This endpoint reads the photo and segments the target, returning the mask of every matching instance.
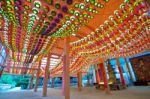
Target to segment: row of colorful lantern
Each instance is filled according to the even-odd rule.
[[[6,38],[6,44],[11,50],[30,54],[36,54],[39,52],[43,53],[39,50],[43,48],[37,47],[38,44],[32,44],[30,43],[34,40],[32,38],[36,39],[38,41],[36,38],[41,38],[41,36],[34,35],[37,34],[45,34],[49,33],[51,29],[49,30],[45,28],[49,27],[51,28],[57,26],[56,23],[59,23],[60,19],[64,18],[66,20],[62,20],[59,27],[58,26],[57,31],[61,24],[64,26],[58,30],[64,32],[63,31],[63,30],[65,26],[66,25],[71,25],[71,29],[72,28],[76,28],[74,29],[68,30],[70,33],[75,30],[77,30],[78,26],[80,26],[80,23],[88,22],[87,21],[88,19],[86,18],[92,18],[92,16],[87,16],[91,14],[85,12],[84,17],[85,15],[85,21],[83,22],[79,17],[82,17],[82,14],[76,13],[81,11],[73,10],[76,12],[71,13],[71,10],[67,11],[68,9],[68,7],[63,5],[60,5],[60,3],[56,2],[53,1],[50,5],[49,7],[44,1],[34,0],[36,1],[29,0],[31,1],[25,0],[26,1],[19,0],[17,1],[9,0],[6,2],[1,1],[1,5],[2,7],[3,13],[6,18],[10,23],[8,27],[13,29],[9,29],[9,30],[8,34],[4,34],[4,38],[6,36],[9,38],[7,39]],[[96,13],[97,12],[96,7],[96,6],[100,4],[95,1],[92,1],[93,3],[89,3],[89,1],[84,1],[84,3],[80,3],[80,6],[86,5],[84,6],[89,7],[95,10],[91,10],[92,11]],[[44,37],[45,40],[38,42],[41,47],[44,46],[46,46],[47,42],[45,45],[44,41],[46,41],[47,37]],[[73,25],[75,24],[70,24],[71,22],[71,20],[78,20],[81,22],[76,22],[74,22],[79,24]],[[65,14],[65,13],[69,13],[74,16],[63,15]],[[53,6],[57,9],[51,10],[51,5],[52,6]],[[69,22],[67,17],[70,17],[70,21]],[[78,2],[76,3],[70,3],[76,5]],[[62,13],[58,11],[62,10]],[[47,17],[45,17],[49,15],[51,16]],[[10,42],[7,43],[7,41],[8,41]],[[86,12],[90,12],[90,10],[89,11]],[[43,21],[44,23],[44,24],[42,23]],[[33,42],[36,43],[38,43],[37,42]]]
[[[62,14],[55,11],[50,11],[50,17],[45,17],[47,16],[46,12],[49,12],[49,8],[47,8],[46,4],[37,0],[33,2],[25,1],[24,3],[20,0],[17,2],[13,2],[12,0],[8,0],[7,5],[6,3],[7,8],[7,12],[9,16],[4,18],[5,23],[4,26],[6,30],[3,37],[5,43],[11,50],[31,54],[31,55],[26,57],[24,62],[31,62],[33,59],[32,55],[48,53],[55,44],[57,39],[54,39],[50,45],[48,42],[51,42],[51,39],[47,37],[42,38],[42,36],[38,36],[39,34],[44,35],[54,33],[53,37],[61,36],[58,34],[64,33],[65,35],[79,29],[80,23],[84,25],[87,21],[84,24],[84,20],[90,20],[88,19],[93,18],[91,13],[96,13],[98,11],[94,9],[100,5],[96,3],[95,0],[86,0],[86,2],[95,6],[97,6],[92,8],[87,5],[82,3],[78,3],[74,4],[75,7],[81,9],[81,11],[72,10],[70,11],[67,6],[62,6],[54,4],[57,8],[63,10]],[[147,16],[140,16],[145,12],[145,8],[140,0],[135,2],[127,2],[121,6],[122,11],[115,11],[115,15],[112,17],[102,25],[89,35],[83,39],[72,44],[72,53],[70,53],[74,55],[76,54],[88,56],[93,55],[100,55],[101,57],[112,56],[114,57],[119,56],[123,56],[132,55],[133,53],[137,53],[136,51],[128,52],[135,49],[131,47],[129,51],[126,51],[127,40],[132,44],[136,43],[131,39],[135,39],[137,35],[142,35],[143,38],[146,33],[143,34],[142,29],[146,27],[146,25],[141,26],[138,24],[145,24],[145,19],[147,22]],[[144,50],[147,48],[149,43],[145,44],[148,38],[145,37],[142,43],[144,45],[139,44],[140,40],[137,44],[138,47],[143,46]],[[60,22],[56,17],[62,18],[65,17],[65,19]],[[19,13],[18,9],[22,11],[25,10],[23,14],[17,15]],[[17,10],[18,13],[15,15],[13,10]],[[23,10],[19,9],[23,3]],[[18,24],[22,25],[23,28],[19,28]],[[16,5],[15,9],[10,6]],[[8,31],[8,27],[13,29]],[[74,16],[67,15],[70,13]],[[33,4],[32,8],[28,5],[32,5]],[[85,11],[85,14],[80,14]],[[121,48],[126,48],[122,51]],[[34,38],[35,42],[32,44]],[[15,57],[14,60],[18,60]],[[5,9],[3,5],[2,8]],[[67,14],[64,15],[64,13],[68,13]],[[73,28],[74,29],[70,29],[70,27]],[[14,57],[16,55],[11,55]],[[82,19],[78,21],[78,19]],[[137,50],[139,51],[143,49]],[[44,53],[42,52],[47,51]],[[44,22],[44,24],[41,23]],[[73,3],[68,3],[71,4]],[[25,40],[25,45],[24,43]],[[71,65],[74,66],[76,65]]]
[[[92,49],[90,50],[94,52],[93,48],[97,50],[101,50],[102,49],[98,49],[96,47],[98,46],[104,46],[102,45],[101,44],[100,42],[100,45],[98,44],[99,45],[94,44],[97,42],[97,39],[99,43],[99,39],[100,40],[99,38],[96,38],[100,35],[102,36],[103,35],[105,34],[100,34],[98,35],[98,32],[96,36],[96,33],[92,33],[95,35],[90,34],[92,35],[90,37],[86,37],[86,39],[83,39],[81,42],[81,43],[76,42],[78,43],[74,43],[73,49],[71,50],[80,50],[78,51],[82,50],[86,52],[85,49]],[[107,37],[107,36],[109,32],[103,32],[106,33],[105,38],[103,36],[101,39],[104,39],[100,41],[102,42],[102,44],[105,42],[105,45],[108,46],[106,44],[108,44],[110,43],[108,43],[105,41],[109,40],[110,36]],[[117,31],[115,34],[113,34],[116,38],[121,39],[117,37],[120,35],[124,35],[123,34],[124,32],[119,29],[122,28],[123,27],[119,27],[118,31],[119,30],[118,32],[119,34],[118,33],[116,37],[116,35]],[[115,40],[111,40],[111,38],[109,42],[111,42],[110,45],[112,43],[115,42],[113,43],[118,43],[113,41]],[[108,28],[107,30],[103,30],[106,31],[109,30],[107,31],[112,31],[112,28]],[[105,26],[102,26],[102,31],[104,27]],[[107,23],[109,22],[106,22],[107,26],[109,25]],[[129,39],[134,39],[132,37]],[[126,28],[127,31],[129,28]],[[114,32],[115,31],[111,32],[114,33]],[[120,32],[122,33],[120,34],[119,32]],[[89,43],[90,44],[87,43],[88,41]],[[134,16],[136,16],[135,14]],[[125,24],[127,24],[126,22]],[[109,39],[105,39],[107,38]],[[95,45],[93,46],[91,45]],[[96,46],[95,48],[94,46],[95,46]],[[131,16],[132,18],[132,15]],[[80,45],[77,45],[78,44]]]
[[[115,13],[116,16],[114,16],[118,18],[121,20],[114,20],[114,19],[111,15],[110,19],[113,23],[114,24],[114,28],[112,28],[112,24],[111,22],[105,21],[105,26],[103,25],[100,26],[100,30],[101,28],[103,32],[104,30],[106,34],[105,35],[107,36],[103,36],[103,34],[96,34],[96,32],[98,33],[101,31],[98,29],[97,28],[95,32],[91,33],[90,38],[88,35],[85,40],[84,38],[82,41],[78,41],[72,44],[71,43],[72,49],[72,50],[76,52],[77,54],[80,53],[81,50],[85,51],[84,54],[84,55],[88,57],[89,56],[91,57],[92,55],[104,58],[119,57],[124,57],[134,55],[139,53],[148,49],[150,45],[149,44],[149,37],[145,35],[149,35],[149,33],[141,30],[144,28],[148,28],[147,27],[146,25],[142,26],[139,24],[145,24],[143,23],[147,22],[147,17],[142,15],[145,11],[145,7],[144,5],[140,0],[139,3],[136,2],[133,4],[137,6],[132,6],[130,3],[129,6],[125,8],[121,6],[121,8],[125,10],[125,9],[128,11],[122,11],[123,14],[119,14],[119,13],[117,10]],[[93,40],[101,40],[99,39],[103,39],[105,40],[101,43],[106,43],[108,47],[104,47],[105,49],[109,49],[107,50],[103,50],[102,47],[94,47],[96,43],[97,42]],[[114,36],[116,37],[114,39],[110,39],[110,43],[115,44],[112,46],[116,46],[116,48],[112,48],[108,42],[107,44],[107,40],[109,39],[104,39],[104,37],[109,38],[107,37],[111,37]],[[130,46],[126,43],[129,42],[135,45],[135,43],[136,43],[136,47],[127,48],[122,50],[121,48],[123,48],[126,46]],[[115,35],[114,33],[114,30],[119,26],[120,26],[117,31]],[[138,42],[133,42],[131,41],[134,40],[138,38]],[[101,53],[103,54],[99,54],[98,50],[102,50]],[[89,44],[94,45],[93,47],[89,46]],[[62,72],[56,72],[57,75]],[[91,52],[87,53],[89,50],[90,48]],[[110,32],[112,32],[112,34],[107,34]],[[78,48],[76,47],[80,47],[79,51]],[[120,50],[118,53],[117,50]],[[74,70],[73,68],[72,72]],[[100,38],[97,37],[102,37]],[[144,36],[144,41],[143,38]],[[127,51],[125,50],[128,49]],[[109,52],[114,52],[112,53]],[[129,8],[129,12],[128,10]],[[121,19],[119,18],[123,18]],[[109,24],[110,22],[111,24]],[[140,39],[141,37],[142,39]],[[116,38],[116,42],[115,40]],[[142,44],[141,42],[142,40]],[[103,46],[102,44],[101,46]],[[134,9],[136,10],[133,10]],[[107,31],[109,32],[106,32]]]

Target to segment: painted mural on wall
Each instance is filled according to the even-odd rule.
[[[133,67],[134,71],[136,75],[137,80],[142,81],[150,81],[150,54],[147,55],[134,58],[131,59],[131,63]]]

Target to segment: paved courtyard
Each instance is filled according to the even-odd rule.
[[[71,99],[150,99],[150,86],[139,86],[137,87],[130,87],[124,90],[118,91],[112,91],[109,95],[104,93],[104,91],[98,90],[97,90],[94,88],[88,87],[84,88],[81,92],[78,92],[77,89],[73,88],[71,88]],[[37,93],[33,92],[33,90],[19,91],[3,92],[0,93],[0,99],[64,99],[63,95],[62,97],[61,89],[53,89],[49,88],[48,91],[48,96],[46,97],[42,97],[42,89],[40,88]]]

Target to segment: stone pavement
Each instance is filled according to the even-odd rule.
[[[84,88],[81,92],[78,92],[77,89],[73,88],[71,88],[71,99],[150,99],[150,86],[135,86],[137,87],[133,86],[135,87],[130,87],[124,90],[116,91],[112,91],[111,94],[105,94],[104,91],[98,90],[94,89],[96,88],[88,87]],[[61,89],[53,89],[49,88],[48,91],[48,96],[46,97],[42,97],[42,88],[40,88],[37,93],[33,92],[33,90],[18,91],[4,92],[0,93],[0,99],[64,99],[63,95],[62,97]]]

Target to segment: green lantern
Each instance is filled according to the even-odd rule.
[[[72,14],[75,12],[73,11],[75,10],[71,9],[68,11]]]
[[[10,11],[12,11],[12,7],[11,6],[7,6],[7,10]]]
[[[9,0],[6,1],[8,5],[11,5],[13,3]]]
[[[77,3],[75,3],[74,6],[75,8],[79,8],[79,4]]]
[[[79,16],[79,12],[77,11],[75,11],[74,14],[75,16]]]
[[[13,9],[18,10],[18,7],[16,6],[13,7],[15,8]]]
[[[86,18],[87,16],[87,14],[83,14],[83,17]]]
[[[31,11],[35,14],[38,14],[38,11],[35,9],[34,9]]]
[[[36,8],[40,8],[41,6],[41,4],[37,2],[36,1],[34,5]]]
[[[56,9],[60,9],[61,5],[58,3],[56,3],[55,6]]]
[[[91,1],[89,0],[85,0],[86,3],[89,3]]]
[[[26,1],[31,3],[33,1],[31,0],[26,0]]]
[[[79,9],[83,9],[81,10],[85,9],[85,6],[82,2],[79,7],[81,8]]]
[[[75,19],[74,15],[73,17],[72,15],[70,18],[71,21],[74,21]]]
[[[48,25],[51,23],[47,21],[43,24]]]
[[[109,0],[104,0],[105,2],[109,2]]]
[[[90,0],[90,3],[93,4],[95,3],[95,0]]]
[[[24,9],[29,10],[29,6],[28,5],[24,5]]]
[[[91,12],[94,10],[92,8],[88,8],[88,11]]]
[[[47,18],[51,21],[54,19],[52,18],[54,17],[50,16]]]
[[[97,8],[98,6],[100,9],[101,5],[102,4],[97,4]]]
[[[26,11],[22,12],[26,15],[28,15],[28,12]]]
[[[56,16],[56,11],[51,11],[51,15],[54,16]]]
[[[101,4],[101,8],[105,7],[104,6],[104,4]]]
[[[99,4],[96,2],[93,4],[96,6]]]
[[[78,16],[81,18],[84,16],[81,14]]]
[[[36,16],[32,15],[31,18],[34,22],[36,20]]]

